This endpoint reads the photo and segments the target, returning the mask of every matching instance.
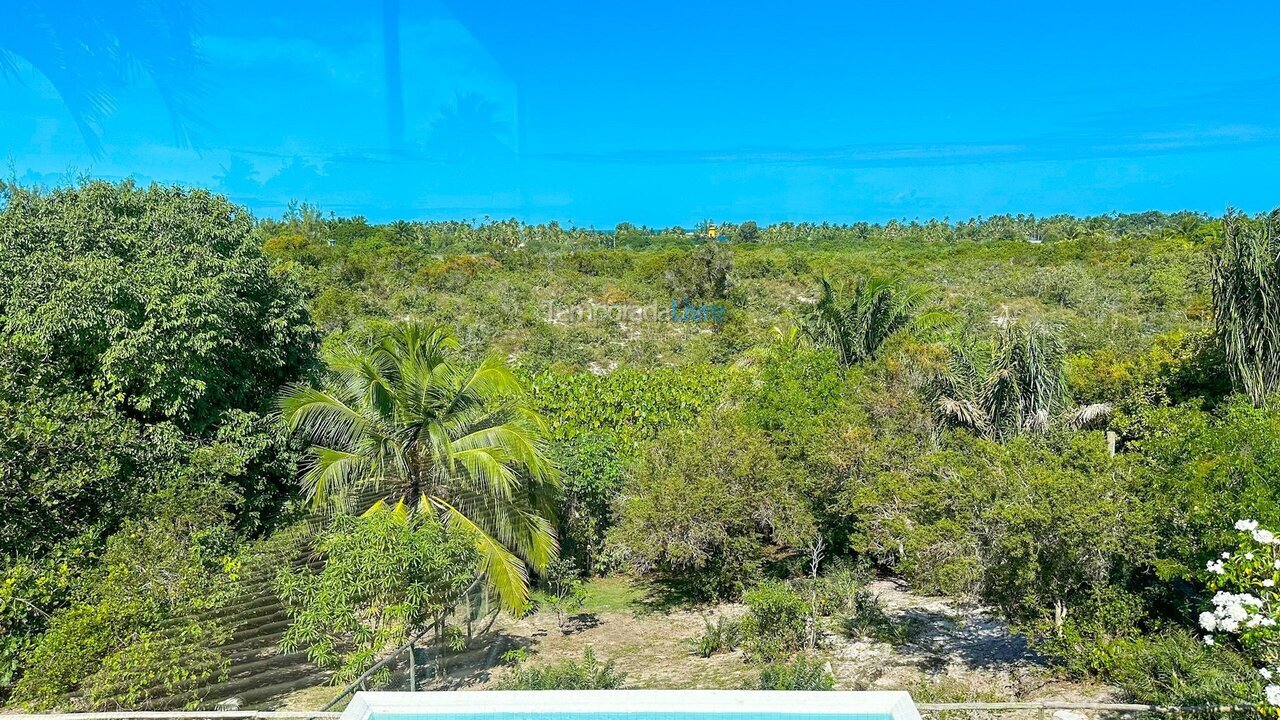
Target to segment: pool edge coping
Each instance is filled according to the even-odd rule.
[[[340,720],[369,720],[373,714],[398,715],[466,714],[534,714],[539,712],[565,714],[642,713],[685,713],[811,715],[888,715],[894,720],[921,720],[910,693],[903,691],[779,691],[757,690],[635,690],[460,691],[384,692],[357,692]]]

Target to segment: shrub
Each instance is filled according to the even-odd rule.
[[[283,570],[277,578],[277,590],[293,622],[279,643],[284,652],[305,648],[311,660],[321,667],[337,669],[332,682],[349,682],[374,663],[381,654],[403,643],[413,629],[423,627],[453,609],[474,581],[478,560],[475,537],[463,531],[449,530],[430,513],[409,513],[400,505],[394,511],[380,504],[360,518],[340,515],[317,546],[328,558],[322,572]]]
[[[516,668],[496,684],[496,688],[502,690],[572,690],[617,689],[623,687],[625,674],[618,672],[613,661],[602,662],[597,659],[592,648],[588,646],[583,652],[581,661],[567,660],[552,666],[537,668]]]
[[[804,648],[810,636],[811,609],[808,603],[787,584],[780,581],[768,581],[745,594],[743,599],[750,610],[742,622],[743,644],[750,659],[773,663]]]
[[[834,687],[835,679],[821,659],[810,659],[802,655],[788,663],[769,665],[762,669],[757,687],[762,690],[830,690]]]
[[[1132,702],[1169,705],[1218,705],[1256,702],[1263,694],[1260,679],[1249,660],[1239,653],[1226,648],[1207,645],[1185,632],[1176,631],[1156,636],[1136,638],[1117,642],[1107,649],[1111,661],[1102,676],[1108,681],[1122,688]]]
[[[721,616],[713,623],[704,616],[704,630],[702,635],[692,639],[694,651],[699,657],[708,658],[715,654],[731,652],[737,648],[741,639],[741,621]]]
[[[29,665],[13,693],[16,700],[41,708],[54,707],[64,695],[76,692],[94,706],[108,706],[121,702],[135,707],[179,691],[189,680],[217,673],[226,663],[214,648],[230,636],[230,631],[218,621],[197,619],[200,612],[218,607],[231,597],[236,564],[231,557],[229,514],[222,508],[230,491],[222,487],[178,483],[147,500],[144,519],[128,521],[108,542],[101,566],[88,577],[79,601],[53,615],[49,628],[31,652]]]
[[[580,573],[571,558],[559,558],[548,563],[545,575],[546,584],[549,592],[543,603],[553,609],[556,615],[558,627],[565,633],[569,632],[567,622],[570,615],[580,609],[589,595]]]
[[[779,459],[765,434],[744,426],[739,416],[719,413],[690,428],[676,428],[665,433],[647,449],[632,474],[620,508],[620,520],[610,538],[639,571],[659,570],[696,598],[706,599],[735,596],[761,576],[767,559],[779,545],[794,547],[813,532],[813,521],[805,504],[794,488],[794,475]]]
[[[846,615],[841,620],[841,630],[847,637],[862,637],[897,645],[911,641],[919,628],[919,623],[910,619],[896,620],[887,613],[877,597],[865,588],[858,588],[854,594]]]

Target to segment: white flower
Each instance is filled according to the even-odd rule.
[[[1225,560],[1226,559],[1230,559],[1231,555],[1230,552],[1224,552],[1221,554],[1221,558]]]
[[[1264,529],[1256,529],[1252,531],[1252,536],[1255,541],[1265,544],[1270,544],[1275,541],[1276,537],[1272,532]]]
[[[1275,584],[1274,580],[1270,579],[1267,579],[1262,582],[1262,586],[1270,588],[1274,586]]]
[[[1235,529],[1245,532],[1251,532],[1258,528],[1258,521],[1246,519],[1240,519],[1235,524]]]
[[[1254,556],[1251,552],[1245,555],[1246,560],[1253,560]]]
[[[1211,573],[1220,575],[1224,574],[1225,570],[1223,563],[1220,561],[1209,561],[1206,566],[1206,570]]]
[[[1214,637],[1211,635],[1206,635],[1203,639],[1205,644],[1210,646],[1214,645]]]
[[[1270,680],[1273,675],[1272,671],[1266,668],[1262,668],[1257,672],[1266,680]]]
[[[1201,612],[1199,618],[1200,624],[1203,629],[1211,632],[1217,630],[1217,619],[1213,612]]]
[[[1266,696],[1268,704],[1273,705],[1280,705],[1280,685],[1267,685],[1265,688]]]

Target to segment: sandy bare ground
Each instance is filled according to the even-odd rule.
[[[910,690],[920,702],[1000,701],[1027,700],[1110,701],[1118,698],[1112,688],[1066,681],[1055,677],[1022,639],[980,608],[959,607],[950,599],[917,595],[890,581],[877,581],[869,586],[893,620],[910,624],[909,640],[899,644],[827,634],[823,647],[813,654],[827,662],[839,689]],[[600,660],[613,660],[630,687],[684,689],[754,687],[761,667],[745,662],[741,651],[701,658],[691,652],[690,640],[702,634],[705,617],[713,622],[721,615],[740,618],[746,608],[729,604],[702,609],[653,609],[642,602],[625,602],[613,597],[602,603],[591,602],[562,630],[553,612],[540,612],[519,620],[500,619],[489,634],[476,640],[474,649],[434,665],[431,689],[477,690],[489,688],[511,669],[501,654],[515,648],[525,648],[528,667],[580,658],[589,646]],[[334,694],[334,688],[315,688],[296,693],[277,706],[313,707]],[[616,596],[619,588],[610,585],[604,593]]]
[[[980,608],[960,608],[950,599],[915,595],[893,582],[879,580],[870,586],[894,621],[911,623],[910,640],[897,646],[869,639],[852,640],[830,633],[815,655],[827,661],[840,689],[907,689],[938,702],[1052,699],[1059,700],[1114,700],[1113,689],[1058,680],[1022,639]],[[627,676],[628,685],[645,688],[730,688],[754,686],[760,666],[746,663],[740,650],[703,659],[691,653],[690,640],[702,634],[705,617],[713,621],[720,615],[740,617],[746,609],[738,605],[721,605],[703,610],[608,610],[583,614],[567,633],[558,628],[554,614],[542,613],[500,625],[499,631],[512,646],[527,647],[529,664],[552,663],[579,656],[590,645],[599,659],[612,659]],[[467,687],[487,687],[508,669],[499,665]]]

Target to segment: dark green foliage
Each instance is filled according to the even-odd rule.
[[[1108,656],[1107,666],[1101,672],[1102,677],[1119,686],[1131,702],[1183,706],[1253,704],[1263,696],[1262,683],[1255,669],[1247,658],[1227,648],[1210,647],[1186,632],[1174,631],[1166,633],[1114,643],[1104,649]]]
[[[45,390],[0,381],[0,556],[12,560],[24,555],[38,557],[53,551],[54,547],[79,535],[101,536],[113,531],[118,521],[136,512],[145,496],[161,485],[187,451],[183,437],[173,425],[143,426],[84,392],[52,394]]]
[[[339,516],[316,546],[328,559],[319,575],[308,570],[280,572],[276,587],[293,621],[280,643],[283,652],[305,649],[316,665],[337,670],[332,680],[336,685],[349,682],[376,662],[383,654],[409,640],[409,634],[440,619],[453,609],[474,582],[478,557],[475,538],[464,530],[448,530],[431,515],[378,506],[361,517]]]
[[[75,684],[93,704],[106,692],[141,704],[152,690],[184,683],[195,670],[172,657],[183,655],[206,670],[218,661],[193,647],[217,635],[218,629],[189,624],[162,637],[141,632],[128,641],[129,628],[143,628],[218,596],[200,582],[172,584],[169,596],[148,604],[108,586],[117,582],[149,588],[148,567],[102,565],[146,547],[155,572],[198,577],[203,570],[190,559],[188,544],[201,545],[180,533],[168,544],[138,529],[174,519],[152,508],[183,486],[210,505],[193,514],[195,526],[182,533],[212,532],[229,555],[236,540],[268,531],[278,523],[295,490],[293,454],[273,421],[263,414],[280,383],[299,377],[310,365],[314,339],[298,287],[290,276],[270,267],[246,211],[204,191],[95,182],[48,192],[6,186],[0,222],[0,575],[12,581],[0,599],[0,677],[14,680],[28,663],[37,675],[22,686],[39,703]],[[81,633],[86,647],[75,652],[105,674],[86,677],[84,668],[60,667],[50,653],[62,652]],[[93,625],[105,622],[123,637],[108,639]]]
[[[564,441],[561,454],[557,460],[563,485],[563,503],[560,515],[560,539],[562,556],[572,557],[587,573],[592,574],[600,569],[607,531],[612,527],[612,504],[623,486],[625,474],[625,460],[618,440],[610,434],[591,434]]]
[[[89,576],[69,608],[57,614],[27,660],[27,668],[15,691],[15,699],[40,707],[53,707],[64,694],[75,691],[89,706],[145,705],[149,698],[164,697],[184,688],[184,684],[215,671],[226,661],[210,648],[229,637],[229,630],[215,622],[195,619],[192,613],[217,607],[229,599],[238,565],[233,558],[234,536],[225,507],[228,491],[218,486],[186,481],[168,487],[147,502],[144,518],[127,522],[108,542],[101,566]]]
[[[580,660],[567,660],[557,665],[530,668],[518,667],[500,679],[494,687],[501,690],[601,690],[623,688],[626,675],[617,671],[613,661],[602,662],[597,659],[591,647],[586,647]]]
[[[705,243],[692,253],[681,256],[666,270],[665,281],[672,298],[682,305],[693,301],[704,300],[720,300],[727,297],[730,287],[730,277],[733,267],[733,256],[730,250],[721,243],[713,240]]]
[[[811,659],[802,655],[789,662],[778,664],[771,664],[762,669],[757,687],[761,690],[788,690],[817,691],[834,689],[835,680],[824,662],[819,659]]]
[[[1272,528],[1280,523],[1280,496],[1276,490],[1275,478],[1280,477],[1280,448],[1275,441],[1280,435],[1280,410],[1255,408],[1247,399],[1237,398],[1210,412],[1191,405],[1148,409],[1140,416],[1146,434],[1132,444],[1141,462],[1141,480],[1149,489],[1147,504],[1158,523],[1159,537],[1157,570],[1162,577],[1196,580],[1206,561],[1216,555],[1221,548],[1234,544],[1233,519],[1252,518]]]
[[[226,409],[265,410],[279,385],[297,378],[309,362],[313,335],[296,286],[286,276],[271,269],[254,236],[252,220],[245,211],[206,191],[97,182],[44,194],[15,187],[0,217],[0,275],[8,280],[0,291],[0,344],[10,346],[28,382],[59,390],[66,385],[104,397],[125,412],[150,421],[171,420],[185,430],[199,432],[215,423]]]

